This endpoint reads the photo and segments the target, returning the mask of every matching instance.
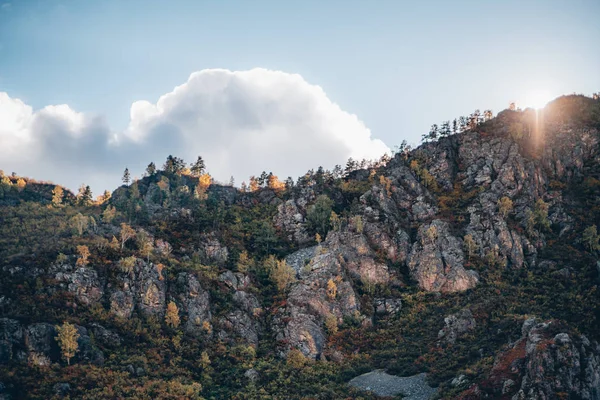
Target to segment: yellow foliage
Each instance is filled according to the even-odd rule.
[[[79,257],[76,262],[77,267],[78,266],[86,266],[88,263],[88,257],[90,256],[90,252],[88,246],[84,245],[78,245],[77,248],[77,252],[79,253]]]
[[[62,326],[58,325],[56,327],[58,334],[55,339],[58,341],[61,351],[63,357],[67,362],[70,366],[70,359],[73,358],[78,350],[78,346],[77,339],[80,337],[75,326],[65,321]]]
[[[302,352],[297,349],[291,349],[288,354],[286,362],[288,366],[295,369],[299,369],[303,367],[306,363],[307,362],[306,358],[303,354]]]
[[[173,328],[177,328],[180,324],[179,310],[176,304],[172,301],[167,305],[167,310],[165,316],[165,321],[167,325]]]
[[[327,291],[326,289],[327,296],[330,300],[334,300],[336,298],[337,294],[337,286],[335,282],[331,279],[329,279],[327,283]]]

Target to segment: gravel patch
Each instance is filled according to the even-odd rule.
[[[400,377],[388,374],[381,370],[375,370],[352,379],[348,384],[362,390],[369,391],[379,396],[391,396],[402,395],[404,400],[429,400],[436,394],[437,389],[430,387],[425,380],[427,374],[423,373],[408,377]]]

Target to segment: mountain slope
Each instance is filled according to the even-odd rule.
[[[158,171],[130,185],[119,188],[102,204],[65,196],[63,204],[52,203],[52,194],[25,197],[24,193],[36,192],[32,183],[22,188],[4,183],[0,208],[0,268],[0,396],[7,398],[48,398],[68,395],[74,398],[356,398],[360,393],[345,384],[354,376],[378,368],[403,376],[425,372],[441,398],[598,398],[600,391],[600,308],[597,225],[600,217],[600,101],[580,96],[565,96],[554,101],[541,112],[507,110],[460,133],[444,137],[362,168],[350,165],[345,174],[320,169],[286,185],[264,174],[261,187],[245,192],[182,171]],[[61,357],[56,327],[67,321],[76,325],[78,348],[68,366]]]

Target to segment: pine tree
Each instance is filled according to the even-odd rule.
[[[180,158],[169,155],[163,167],[163,170],[168,173],[175,174],[177,174],[181,172],[185,167],[186,166],[184,160]]]
[[[70,365],[70,360],[74,357],[78,350],[78,341],[79,335],[75,326],[65,321],[62,326],[58,325],[56,327],[58,334],[55,338],[58,342],[61,349],[62,356],[66,360],[68,365]]]
[[[89,185],[86,185],[82,184],[79,189],[77,197],[77,201],[78,205],[83,206],[88,206],[92,204],[92,192]]]
[[[126,167],[123,174],[122,180],[125,185],[129,185],[130,181],[131,178],[130,173],[127,167]]]
[[[198,156],[197,161],[193,163],[190,169],[192,175],[198,177],[204,174],[205,168],[205,163],[201,156]]]
[[[146,170],[146,174],[149,176],[153,176],[156,172],[156,167],[154,162],[152,162],[147,166]]]

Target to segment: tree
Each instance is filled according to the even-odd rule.
[[[237,264],[237,271],[239,272],[246,273],[251,265],[253,264],[253,260],[249,257],[247,251],[245,250],[240,253],[239,258]]]
[[[549,205],[540,198],[536,201],[533,216],[534,216],[535,224],[542,229],[546,230],[550,230],[550,222],[548,218]]]
[[[327,332],[331,335],[335,335],[338,331],[338,319],[333,314],[329,314],[325,319],[325,325]]]
[[[278,260],[271,254],[265,261],[265,267],[269,274],[270,279],[274,283],[276,287],[279,292],[283,292],[288,286],[296,280],[296,274],[293,268],[288,265],[285,260]]]
[[[156,166],[154,162],[152,162],[147,166],[146,170],[146,174],[149,176],[153,176],[156,172]]]
[[[205,163],[201,156],[198,156],[197,161],[193,163],[190,169],[191,172],[193,176],[199,177],[200,176],[204,173],[205,169]]]
[[[19,178],[17,181],[16,185],[19,192],[23,190],[26,186],[27,185],[26,181],[22,178]]]
[[[360,233],[362,233],[364,228],[363,219],[362,221],[362,216],[358,215],[354,216],[350,219],[351,224],[354,228],[355,232]]]
[[[77,267],[78,266],[86,266],[88,263],[88,258],[91,254],[87,245],[78,245],[77,247],[77,251],[79,254],[79,256],[76,262]]]
[[[321,245],[320,244],[322,240],[321,235],[318,233],[316,233],[315,236],[315,240],[317,243],[317,244]]]
[[[329,279],[327,283],[327,287],[326,292],[327,296],[330,300],[334,300],[336,298],[337,294],[337,286],[335,282],[331,279]]]
[[[347,175],[349,174],[358,168],[358,164],[351,156],[347,161],[344,172],[346,176]]]
[[[135,237],[136,233],[134,229],[126,223],[121,223],[120,240],[121,238],[121,249],[123,249],[127,241],[132,238]]]
[[[102,220],[106,223],[111,223],[114,219],[116,217],[116,213],[117,213],[116,209],[114,206],[108,205],[103,212],[102,216]]]
[[[130,181],[131,178],[130,173],[127,167],[126,167],[123,174],[122,180],[125,185],[129,185]]]
[[[476,250],[476,244],[471,234],[469,234],[464,236],[464,244],[468,259],[471,259],[472,256]]]
[[[52,198],[52,204],[57,207],[61,205],[63,200],[64,192],[61,186],[55,186],[52,192],[53,197]]]
[[[500,199],[499,199],[497,204],[499,212],[503,219],[504,218],[505,218],[512,212],[513,208],[513,203],[511,199],[505,196]]]
[[[249,180],[249,188],[251,192],[256,192],[260,187],[258,179],[254,176],[251,176]]]
[[[599,243],[600,237],[598,234],[596,225],[592,225],[584,230],[582,239],[584,245],[588,250],[592,252],[600,250],[600,245]]]
[[[70,222],[72,227],[76,230],[79,236],[83,236],[82,235],[85,229],[87,229],[89,223],[89,219],[80,213],[77,214],[71,218]]]
[[[324,237],[327,233],[330,227],[330,220],[332,209],[334,203],[327,195],[319,195],[314,204],[309,207],[306,215],[307,225],[311,231],[319,234]]]
[[[74,357],[78,350],[78,342],[79,334],[75,326],[65,321],[62,326],[58,325],[56,327],[58,334],[55,338],[58,342],[61,349],[62,357],[66,360],[68,365],[70,365],[70,360]]]
[[[165,323],[169,326],[173,328],[177,328],[180,324],[179,310],[176,304],[172,301],[171,300],[167,306],[167,308],[165,316]]]
[[[339,231],[341,226],[341,221],[337,213],[334,212],[336,211],[332,211],[330,216],[330,220],[331,228],[335,231]]]
[[[277,191],[283,190],[285,188],[285,184],[279,180],[277,176],[273,174],[269,175],[267,184],[270,189]]]
[[[135,256],[128,256],[130,257],[122,258],[119,262],[119,268],[120,268],[122,272],[129,273],[133,272],[137,259]]]
[[[146,231],[142,230],[138,233],[137,238],[139,250],[142,255],[146,257],[148,264],[150,261],[150,256],[154,247],[153,244],[153,239]]]
[[[166,160],[165,165],[164,163],[163,169],[165,172],[173,174],[177,174],[181,172],[185,167],[185,162],[180,158],[169,155]]]
[[[99,204],[102,204],[106,202],[111,199],[111,195],[110,191],[106,190],[105,190],[101,196],[99,196],[98,201]]]
[[[79,189],[77,197],[77,201],[78,205],[83,206],[87,206],[91,205],[92,201],[92,192],[90,187],[91,186],[82,184]]]
[[[306,358],[303,354],[302,352],[297,349],[293,349],[288,352],[288,353],[286,361],[286,364],[290,367],[294,369],[299,369],[303,367],[306,363],[307,362]]]

